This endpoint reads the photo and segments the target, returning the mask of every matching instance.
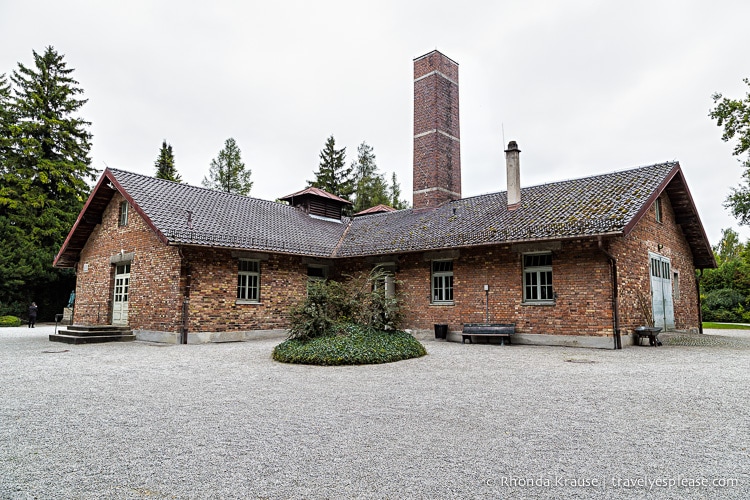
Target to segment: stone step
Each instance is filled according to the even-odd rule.
[[[62,333],[49,335],[49,341],[71,344],[99,343],[110,342],[135,341],[135,335],[131,333],[126,334],[108,335],[70,335]]]
[[[115,334],[122,332],[126,332],[130,330],[128,326],[110,325],[82,325],[74,324],[66,327],[67,331],[72,332],[106,332],[110,333]]]

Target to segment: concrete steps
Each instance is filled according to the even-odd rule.
[[[106,325],[70,325],[64,330],[59,330],[58,333],[49,335],[49,340],[53,342],[59,342],[71,344],[99,343],[106,342],[112,342],[131,341],[135,340],[135,336],[129,328],[124,326]]]

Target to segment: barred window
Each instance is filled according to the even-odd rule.
[[[525,302],[550,302],[554,300],[554,295],[552,281],[552,257],[551,253],[544,253],[542,254],[530,254],[524,255],[524,275],[523,273],[524,299]]]
[[[453,303],[453,260],[446,261],[432,261],[432,303]]]
[[[260,266],[259,261],[251,260],[239,260],[238,280],[237,291],[237,299],[255,302],[259,302]]]

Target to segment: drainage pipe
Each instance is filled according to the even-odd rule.
[[[700,294],[700,282],[703,276],[703,268],[699,269],[699,274],[696,278],[697,305],[698,311],[699,329],[699,333],[703,335],[702,316],[702,306]]]
[[[617,274],[617,261],[615,257],[604,248],[601,237],[598,238],[598,246],[600,250],[608,259],[611,267],[612,285],[612,300],[613,322],[614,349],[622,349],[621,334],[619,324],[618,297]]]
[[[182,246],[178,246],[178,252],[181,259],[181,267],[184,267],[185,271],[185,279],[181,315],[181,329],[180,333],[179,344],[187,344],[189,320],[189,306],[191,282],[191,272],[190,263],[183,253]]]

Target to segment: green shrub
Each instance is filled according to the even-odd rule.
[[[0,327],[16,327],[21,325],[21,319],[15,316],[0,316]]]
[[[702,296],[702,313],[704,321],[725,322],[741,322],[744,320],[745,310],[742,305],[746,298],[741,293],[731,289],[720,289],[711,291]]]
[[[400,300],[395,296],[387,296],[385,289],[386,272],[377,268],[368,274],[362,273],[342,282],[330,280],[324,281],[313,281],[308,284],[308,294],[304,301],[290,310],[289,339],[307,340],[322,336],[339,334],[348,323],[364,325],[376,330],[389,330],[398,328],[402,319],[400,308]]]
[[[272,355],[274,360],[289,363],[321,365],[354,365],[386,363],[423,356],[426,352],[424,346],[408,333],[397,330],[375,330],[371,328],[352,324],[340,326],[338,334],[320,336],[307,340],[289,339],[276,346]]]

